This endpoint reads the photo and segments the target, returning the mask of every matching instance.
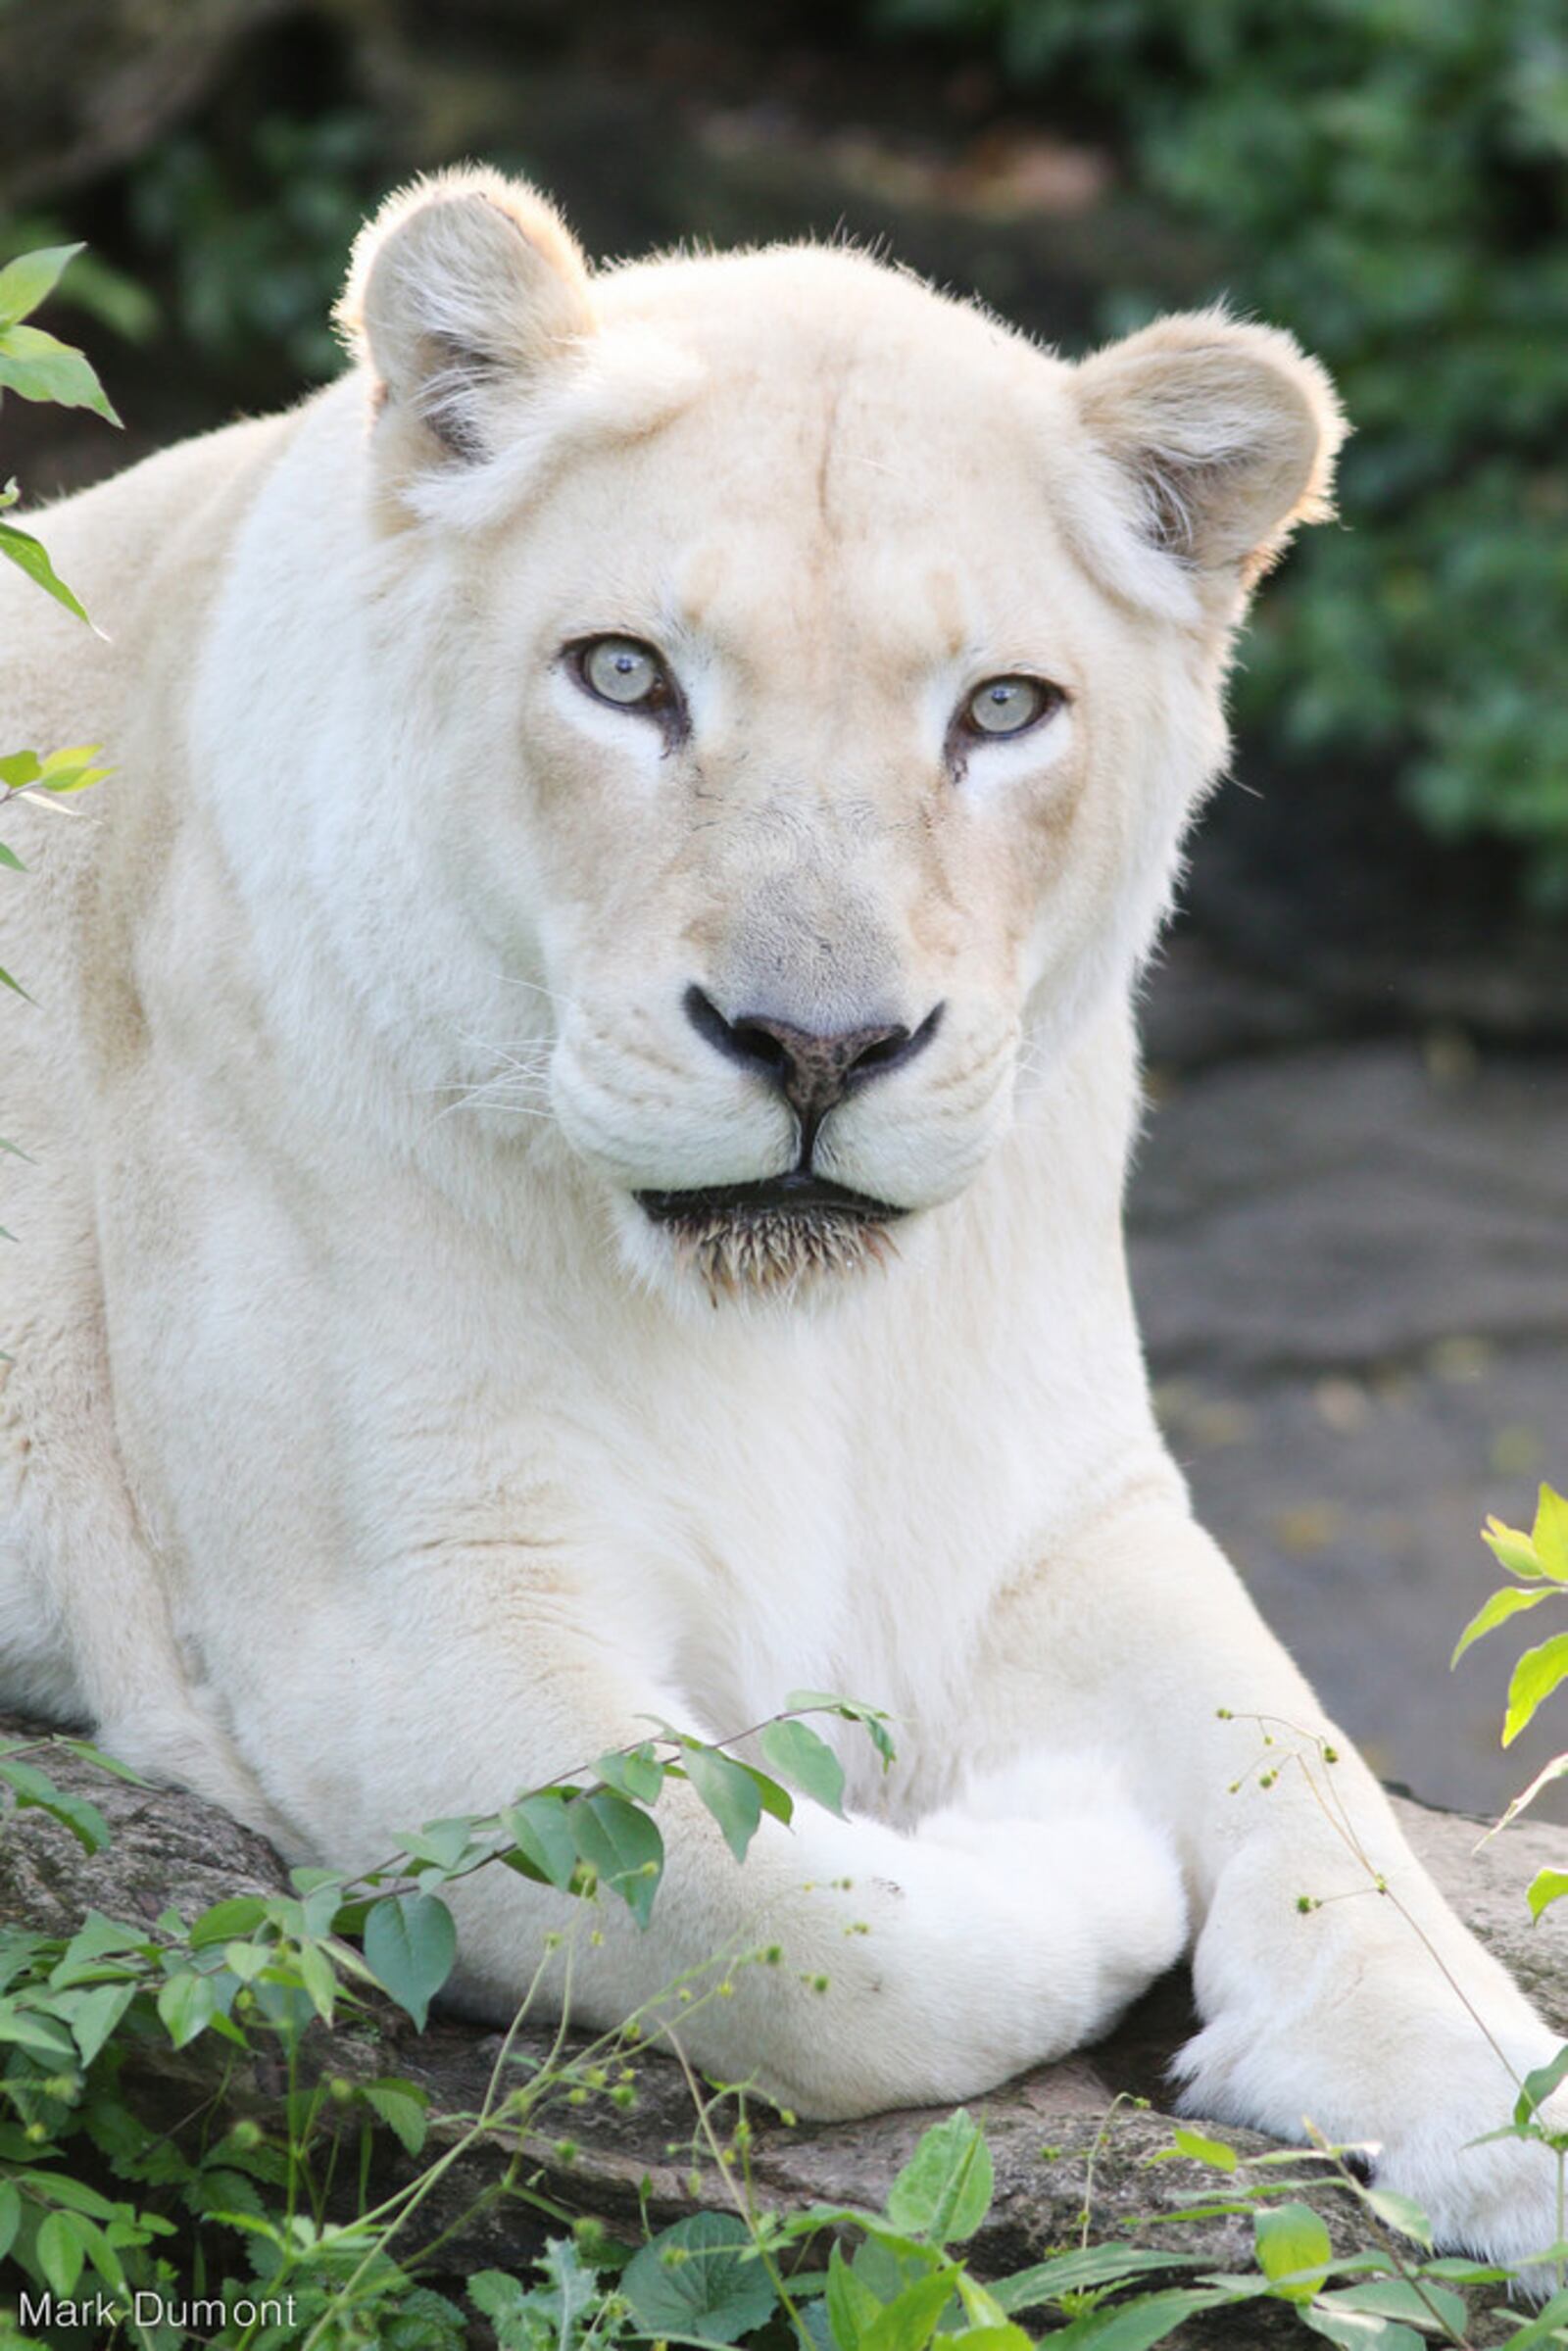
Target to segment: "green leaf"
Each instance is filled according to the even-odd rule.
[[[10,2044],[30,2049],[51,2060],[67,2064],[74,2061],[75,2051],[74,2041],[65,2027],[50,2015],[27,2009],[13,1998],[0,1998],[0,2046]]]
[[[1065,2294],[1083,2292],[1132,2277],[1186,2267],[1203,2267],[1201,2257],[1106,2244],[1059,2256],[1030,2268],[993,2286],[994,2297],[1004,2312],[1011,2313],[1059,2301]]]
[[[845,2258],[840,2245],[831,2246],[824,2299],[830,2333],[839,2351],[857,2351],[864,2333],[883,2309],[882,2301]]]
[[[36,780],[42,774],[42,762],[35,751],[26,750],[0,758],[0,784],[11,790],[21,790]]]
[[[27,868],[23,860],[5,843],[0,843],[0,864],[11,870],[25,873]]]
[[[193,1948],[203,1948],[211,1945],[249,1937],[264,1921],[269,1909],[264,1896],[241,1896],[224,1899],[211,1906],[198,1917],[190,1930],[189,1940]]]
[[[1530,2322],[1506,2337],[1507,2351],[1535,2351],[1535,2346],[1562,2340],[1558,2330],[1568,2319],[1568,2290],[1559,2290],[1535,2314]]]
[[[426,2094],[413,2083],[389,2078],[365,2085],[364,2096],[374,2112],[394,2132],[410,2156],[416,2156],[421,2152],[427,2130],[426,2110],[428,2102]]]
[[[44,2218],[37,2230],[34,2247],[36,2260],[47,2283],[59,2298],[70,2299],[83,2267],[85,2245],[74,2215],[54,2210]]]
[[[1533,1921],[1537,1923],[1547,1908],[1568,1894],[1568,1873],[1547,1867],[1538,1872],[1529,1888],[1527,1898]]]
[[[1317,2307],[1408,2323],[1418,2328],[1431,2327],[1434,2307],[1457,2336],[1462,2334],[1469,2314],[1461,2295],[1430,2279],[1424,2279],[1421,2292],[1408,2279],[1377,2278],[1334,2290],[1320,2297]]]
[[[51,1985],[64,1986],[108,1959],[120,1959],[132,1952],[147,1952],[154,1948],[144,1931],[110,1919],[89,1908],[82,1925],[72,1937],[50,1977]]]
[[[1172,2131],[1175,2146],[1182,2155],[1226,2174],[1237,2171],[1239,2159],[1235,2150],[1226,2143],[1208,2137],[1188,2128],[1179,2126]]]
[[[1435,2239],[1432,2225],[1423,2208],[1412,2199],[1396,2191],[1379,2187],[1372,2187],[1361,2190],[1361,2198],[1384,2222],[1405,2236],[1431,2250]]]
[[[1568,1584],[1568,1499],[1544,1483],[1539,1490],[1537,1514],[1532,1532],[1532,1543],[1544,1574],[1556,1581]]]
[[[736,1860],[742,1862],[761,1818],[760,1794],[752,1774],[715,1748],[684,1738],[681,1742],[682,1762],[693,1788],[719,1827]]]
[[[62,1750],[124,1783],[138,1788],[147,1788],[153,1785],[144,1775],[89,1741],[79,1739],[57,1736],[52,1743]]]
[[[904,2287],[865,2328],[859,2339],[859,2351],[921,2351],[930,2342],[953,2296],[957,2266],[946,2263]]]
[[[457,1935],[451,1913],[438,1897],[414,1891],[377,1901],[367,1918],[364,1938],[365,1957],[381,1985],[423,2031],[431,1999],[446,1982],[456,1958]]]
[[[620,1894],[640,1926],[647,1927],[663,1866],[663,1842],[657,1826],[648,1814],[610,1790],[581,1795],[567,1805],[567,1818],[581,1857],[602,1881]]]
[[[577,1847],[567,1816],[567,1798],[542,1794],[527,1796],[501,1817],[526,1866],[519,1873],[563,1890],[569,1888],[578,1860]]]
[[[108,1824],[97,1808],[85,1799],[60,1788],[48,1775],[27,1762],[12,1757],[0,1756],[0,1783],[11,1788],[19,1807],[39,1809],[68,1828],[88,1854],[99,1852],[111,1841]]]
[[[1341,2347],[1341,2351],[1426,2351],[1426,2337],[1396,2322],[1379,2316],[1339,2309],[1321,2299],[1308,2307],[1297,2306],[1299,2321],[1313,2332]]]
[[[37,539],[11,523],[0,521],[0,555],[12,562],[77,618],[88,621],[86,610],[73,592],[55,572],[46,550]]]
[[[770,1768],[838,1817],[843,1818],[844,1767],[837,1754],[817,1733],[802,1721],[789,1719],[769,1724],[760,1735],[760,1748]]]
[[[1568,2043],[1564,2043],[1546,2064],[1530,2072],[1523,2080],[1514,2109],[1514,2121],[1522,2125],[1530,2123],[1538,2107],[1545,2102],[1568,2076]]]
[[[983,2133],[962,2108],[924,2132],[914,2153],[894,2181],[887,2200],[887,2216],[895,2229],[944,2246],[972,2236],[989,2211],[993,2190],[993,2161]]]
[[[465,1817],[428,1822],[417,1831],[401,1832],[402,1850],[407,1857],[430,1865],[439,1872],[452,1873],[470,1851],[473,1842],[471,1822]]]
[[[646,1741],[625,1751],[613,1750],[600,1756],[593,1769],[608,1787],[630,1799],[646,1804],[654,1803],[662,1792],[664,1783],[664,1772],[650,1742]]]
[[[103,2048],[132,2001],[137,1987],[133,1983],[112,1984],[57,1995],[56,2005],[66,2017],[83,2064],[90,2066]]]
[[[0,327],[0,391],[10,390],[27,401],[91,410],[116,426],[122,422],[107,397],[92,367],[81,352],[42,330],[23,323]]]
[[[1516,1613],[1531,1609],[1545,1599],[1563,1596],[1556,1587],[1550,1585],[1526,1592],[1517,1586],[1505,1587],[1493,1593],[1464,1629],[1450,1658],[1450,1671],[1473,1642]]]
[[[85,248],[79,243],[39,249],[17,257],[0,269],[0,327],[13,325],[40,307],[54,289],[70,262]]]
[[[104,779],[112,770],[109,766],[95,764],[101,757],[100,747],[93,745],[77,745],[55,750],[43,759],[37,780],[39,787],[58,797],[86,789]]]
[[[1545,1570],[1538,1555],[1532,1539],[1521,1530],[1510,1528],[1494,1515],[1488,1519],[1482,1533],[1482,1539],[1503,1569],[1523,1581],[1538,1581],[1545,1575]]]
[[[27,990],[11,974],[0,966],[0,984],[30,1004],[34,1001]]]
[[[729,2344],[764,2324],[776,2307],[775,2289],[761,2261],[749,2253],[752,2241],[745,2225],[734,2216],[702,2212],[663,2230],[633,2257],[619,2282],[640,2326],[653,2337],[684,2335]]]
[[[1051,2351],[1152,2351],[1152,2346],[1164,2341],[1194,2315],[1245,2297],[1222,2288],[1170,2289],[1112,2309],[1092,2311],[1050,2337]]]
[[[896,1758],[896,1751],[887,1725],[889,1718],[885,1711],[833,1693],[806,1690],[788,1692],[784,1706],[791,1713],[827,1712],[858,1725],[867,1735],[887,1769]]]
[[[1308,2301],[1316,2291],[1316,2283],[1302,2280],[1303,2272],[1318,2277],[1333,2261],[1332,2241],[1324,2222],[1309,2206],[1293,2202],[1254,2213],[1254,2240],[1259,2265],[1266,2278],[1290,2300]]]
[[[216,2013],[218,2006],[216,1989],[210,1978],[188,1970],[182,1970],[168,1979],[158,1991],[157,2009],[175,2049],[183,2047],[200,2035]]]
[[[1568,1675],[1568,1634],[1559,1634],[1524,1653],[1517,1662],[1510,1683],[1501,1743],[1506,1747],[1532,1720],[1539,1707]]]
[[[15,2183],[8,2180],[0,2179],[0,2261],[4,2260],[16,2235],[22,2216],[22,2201],[20,2192]]]
[[[301,1981],[319,2018],[328,2025],[332,2022],[338,1987],[335,1973],[327,1956],[318,1944],[307,1942],[299,1947],[297,1963]]]

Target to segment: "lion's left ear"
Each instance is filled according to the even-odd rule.
[[[1224,584],[1249,585],[1278,554],[1296,525],[1329,514],[1333,464],[1347,427],[1326,371],[1283,331],[1233,321],[1221,312],[1169,316],[1085,361],[1073,370],[1073,395],[1090,438],[1114,468],[1118,507],[1145,544]]]
[[[352,352],[373,370],[383,428],[395,436],[406,461],[472,461],[491,453],[506,409],[594,331],[595,321],[584,256],[553,207],[527,184],[482,170],[459,170],[424,179],[389,199],[358,238],[335,319]]]

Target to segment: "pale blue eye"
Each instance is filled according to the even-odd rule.
[[[1004,736],[1021,733],[1042,715],[1054,691],[1038,680],[1023,676],[1006,676],[986,681],[971,696],[965,710],[965,721],[972,731],[992,736]]]
[[[649,649],[629,639],[604,638],[589,646],[582,658],[582,675],[592,691],[606,701],[622,706],[646,704],[658,694],[664,681],[662,667]]]

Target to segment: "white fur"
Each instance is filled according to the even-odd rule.
[[[895,1774],[846,1734],[852,1821],[805,1805],[737,1870],[687,1791],[663,1799],[669,1876],[646,1936],[612,1903],[570,1960],[577,2012],[610,2021],[714,1955],[760,1940],[784,1954],[685,2017],[693,2057],[822,2115],[968,2094],[1094,2033],[1195,1935],[1204,2031],[1188,2059],[1194,2101],[1215,2117],[1384,2141],[1386,2178],[1430,2202],[1447,2242],[1510,2252],[1551,2235],[1550,2166],[1518,2146],[1467,2151],[1512,2095],[1466,1999],[1518,2067],[1548,2055],[1553,2036],[1438,1900],[1355,1757],[1333,1767],[1347,1817],[1449,1970],[1377,1894],[1298,1912],[1356,1874],[1298,1770],[1233,1796],[1258,1739],[1223,1706],[1325,1732],[1319,1708],[1202,1533],[1152,1423],[1124,1268],[1118,1205],[1138,1093],[1128,998],[1170,893],[1184,824],[1223,756],[1222,677],[1249,577],[1321,493],[1338,429],[1323,380],[1284,338],[1215,318],[1166,324],[1078,370],[857,256],[808,250],[647,265],[592,279],[536,200],[488,179],[407,198],[362,252],[347,315],[360,365],[298,414],[179,449],[59,511],[47,535],[114,642],[96,647],[20,584],[0,583],[5,742],[103,739],[119,772],[70,829],[21,811],[11,964],[41,1000],[0,1022],[21,1247],[7,1253],[0,1626],[11,1700],[89,1713],[120,1750],[265,1821],[291,1850],[364,1865],[420,1819],[492,1804],[667,1717],[717,1735],[760,1719],[799,1686],[848,1690],[897,1714]],[[821,1132],[823,1171],[906,1210],[886,1265],[715,1306],[631,1195],[777,1174],[797,1142],[781,1098],[696,1036],[680,1005],[694,981],[722,1004],[824,1028],[945,1013],[929,1049],[847,1098]],[[466,1995],[505,2012],[570,1906],[494,1872],[460,1894]],[[653,638],[691,688],[690,743],[580,698],[559,649],[587,633]],[[1023,665],[1064,684],[1071,706],[1037,737],[946,759],[938,706]]]

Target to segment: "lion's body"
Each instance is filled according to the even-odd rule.
[[[31,876],[11,895],[7,961],[38,999],[0,1020],[6,1133],[33,1156],[9,1189],[0,1695],[93,1721],[132,1759],[215,1792],[301,1853],[365,1863],[421,1819],[489,1806],[639,1732],[651,1712],[719,1736],[770,1713],[794,1688],[842,1689],[898,1714],[900,1768],[886,1783],[853,1741],[847,1825],[806,1806],[737,1872],[696,1808],[666,1798],[669,1873],[648,1936],[615,1920],[572,1961],[578,2011],[608,2020],[753,1930],[784,1945],[785,1966],[693,2025],[697,2056],[821,2113],[974,2091],[1097,2031],[1200,1927],[1195,2095],[1243,2121],[1388,2138],[1391,2180],[1429,2200],[1450,2236],[1516,2252],[1548,2233],[1548,2183],[1525,2152],[1458,2153],[1506,2107],[1508,2079],[1400,1922],[1372,1897],[1301,1918],[1295,1896],[1351,1887],[1357,1869],[1300,1790],[1228,1794],[1257,1741],[1222,1705],[1322,1731],[1320,1711],[1190,1515],[1150,1408],[1124,1269],[1119,1201],[1138,1100],[1128,991],[1170,886],[1183,823],[1224,744],[1218,695],[1239,590],[1199,587],[1135,539],[1063,367],[863,262],[815,254],[625,271],[599,298],[607,357],[592,374],[580,317],[544,322],[578,370],[498,424],[495,356],[439,396],[473,415],[400,405],[407,287],[366,296],[386,406],[372,433],[358,374],[292,415],[179,449],[47,517],[50,550],[111,642],[0,581],[0,742],[101,742],[118,771],[74,817],[10,810]],[[781,1291],[733,1253],[739,1297],[695,1278],[638,1201],[772,1178],[794,1120],[757,1069],[752,996],[819,1030],[874,1018],[936,1041],[915,1066],[847,1091],[821,1128],[817,1166],[857,1200],[893,1204],[866,1262],[788,1261]],[[897,713],[978,643],[1020,671],[1045,610],[1071,688],[1050,752],[980,744],[943,780]],[[1340,1781],[1355,1826],[1519,2063],[1551,2040],[1425,1885],[1362,1766],[1347,1755]],[[550,649],[595,626],[652,638],[661,596],[684,670],[690,742],[582,694]],[[469,1996],[504,2009],[568,1906],[492,1871],[465,1888],[460,1921]],[[1309,479],[1285,450],[1274,504],[1244,544],[1261,547]],[[1045,487],[1033,507],[1012,479],[1026,400]],[[695,1043],[679,1009],[695,975],[729,1059]],[[1094,427],[1109,447],[1120,383],[1104,376]],[[1245,549],[1228,507],[1200,558]]]

